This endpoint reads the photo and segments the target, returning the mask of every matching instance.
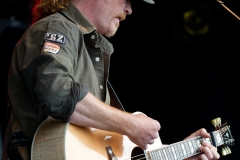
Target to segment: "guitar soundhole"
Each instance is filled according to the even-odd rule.
[[[133,149],[131,155],[131,160],[146,160],[144,152],[141,148],[137,147]]]

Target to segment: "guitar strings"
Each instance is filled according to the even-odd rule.
[[[221,131],[220,134],[221,132],[221,138],[222,136],[223,135],[227,132],[229,128],[226,129]]]
[[[190,141],[195,140],[194,143],[195,144],[194,148],[195,147],[196,147],[194,152],[196,153],[191,153],[191,155],[193,155],[197,154],[201,152],[202,151],[198,150],[197,149],[198,144],[196,144],[195,143],[197,142],[195,142],[196,140],[200,140],[198,141],[203,142],[201,141],[205,140],[210,143],[211,143],[211,139],[207,138],[203,138],[203,137],[198,136],[187,140],[186,141],[186,142]],[[125,160],[141,160],[145,159],[146,160],[145,154],[139,154],[137,155],[136,155],[132,157],[124,159]],[[186,158],[190,156],[187,153],[185,156],[182,152],[182,151],[181,147],[178,147],[173,150],[181,156],[184,156],[181,158]],[[165,147],[165,149],[170,148],[176,144],[183,144],[180,142],[176,142],[178,143],[175,143]],[[190,146],[188,145],[184,147],[186,151],[190,152],[191,150]],[[153,153],[152,158],[159,158],[159,155],[156,155]],[[155,149],[157,150],[152,150],[152,151],[156,152],[154,151],[159,151],[159,149]],[[202,144],[200,142],[199,146],[200,145]],[[165,156],[167,155],[162,154]],[[142,156],[144,157],[141,157]],[[158,157],[155,157],[156,156]]]
[[[226,137],[225,139],[223,136],[228,130],[229,132],[229,128],[231,127],[226,126],[227,129],[223,130],[221,130],[221,133],[220,131],[222,139],[229,140],[230,138]],[[235,139],[231,138],[231,141],[235,141],[233,140]]]
[[[125,159],[123,160],[130,160],[128,159],[132,160],[134,157],[134,160],[139,160],[146,159],[144,154],[138,154],[140,155],[136,155],[132,157]],[[141,157],[137,159],[136,158],[140,156],[144,156],[142,157]]]
[[[146,159],[145,154],[138,154],[140,155],[136,155],[132,157],[126,159],[124,160],[128,160],[134,158],[134,160],[139,160]],[[212,143],[212,140],[208,138],[203,138],[201,137],[200,139],[201,143],[204,139],[205,140],[210,143]],[[221,135],[225,134],[228,130],[229,128],[225,130],[224,130],[221,132],[220,133]],[[139,157],[142,156],[144,157]],[[179,151],[178,149],[177,151]],[[136,159],[137,158],[139,159]]]
[[[144,154],[141,154],[131,157],[131,159],[134,158],[136,158],[140,156],[144,156],[145,159],[145,155]],[[141,157],[140,159],[142,159]]]
[[[135,160],[139,160],[146,159],[144,154],[140,154],[135,156],[134,156],[129,159],[135,158],[133,159]],[[139,156],[143,156],[144,157],[142,157]],[[141,157],[140,158],[139,158],[137,157]],[[136,159],[137,158],[139,159]]]

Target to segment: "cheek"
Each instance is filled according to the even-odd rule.
[[[109,25],[111,22],[112,24],[112,22],[114,19],[116,17],[114,12],[106,12],[103,14],[102,15],[100,18],[105,25]]]

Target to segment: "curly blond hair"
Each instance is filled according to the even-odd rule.
[[[41,19],[47,16],[57,12],[60,10],[65,9],[67,8],[70,2],[70,0],[32,0],[34,1],[32,5],[31,16],[32,14],[32,24]]]

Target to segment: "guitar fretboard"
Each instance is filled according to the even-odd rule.
[[[200,149],[198,148],[201,146],[201,142],[205,139],[208,143],[212,144],[212,139],[210,138],[203,138],[199,136],[193,138],[178,142],[159,149],[156,149],[146,152],[146,156],[147,160],[181,160],[195,155],[201,153]],[[220,134],[216,131],[212,134],[216,136],[213,137],[215,143],[215,137],[220,137],[215,135],[217,135]],[[220,142],[218,145],[221,144]],[[219,142],[219,139],[218,140]]]

